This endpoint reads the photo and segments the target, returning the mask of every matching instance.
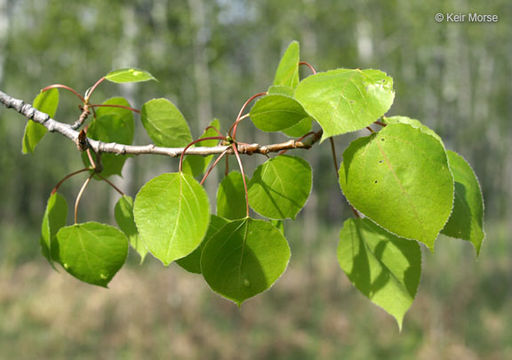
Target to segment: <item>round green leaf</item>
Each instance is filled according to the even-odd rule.
[[[300,158],[286,155],[281,155],[266,161],[266,162],[258,167],[248,185],[249,202],[251,207],[261,215],[273,219],[295,218],[304,205],[311,191],[312,185],[312,173],[309,164],[304,160]]]
[[[22,152],[25,154],[33,152],[36,146],[47,132],[47,128],[41,124],[35,122],[29,119],[26,124],[22,141]],[[54,88],[47,91],[39,93],[33,102],[33,107],[42,112],[47,113],[52,119],[55,115],[59,101],[59,93],[57,89]]]
[[[173,261],[186,256],[199,246],[207,230],[210,216],[209,211],[209,202],[207,194],[203,187],[190,175],[181,173],[166,173],[153,178],[142,187],[136,197],[134,205],[134,216],[141,239],[149,251],[165,265],[169,264]]]
[[[273,84],[276,85],[287,86],[291,88],[295,88],[299,82],[299,71],[300,49],[300,44],[296,41],[292,41],[283,55],[276,71]]]
[[[276,94],[277,95],[268,95],[257,101],[250,111],[250,117],[252,121],[260,130],[272,132],[287,129],[295,125],[304,119],[309,118],[309,115],[305,112],[303,108],[297,101],[290,97]]]
[[[186,156],[183,162],[182,167],[182,171],[195,177],[204,174],[208,167],[214,155],[210,155],[208,156]],[[220,129],[220,123],[218,119],[214,119],[209,125],[208,127],[212,127],[203,132],[201,138],[218,136],[218,133],[212,128]],[[217,140],[205,140],[193,145],[195,146],[208,147],[212,147],[217,145],[219,141]]]
[[[150,73],[144,70],[133,68],[127,68],[115,70],[109,73],[105,77],[105,79],[115,83],[120,83],[139,82],[151,80],[157,80]]]
[[[217,193],[217,215],[229,219],[238,219],[246,217],[246,206],[245,191],[241,172],[233,171],[226,175],[219,185]],[[248,182],[247,177],[246,180]]]
[[[65,270],[72,275],[82,281],[92,284],[107,287],[107,285],[124,263],[127,255],[128,247],[128,242],[126,236],[119,230],[112,226],[95,222],[89,222],[61,228],[57,234],[57,239],[59,243],[59,254],[61,263]]]
[[[401,330],[403,318],[413,302],[419,284],[421,271],[421,251],[417,242],[397,237],[379,227],[367,219],[347,219],[340,233],[340,241],[338,246],[337,255],[340,266],[357,289],[377,305],[381,307],[395,318]]]
[[[233,221],[223,227],[206,243],[201,256],[201,270],[206,281],[214,291],[240,305],[247,299],[267,289],[279,278],[286,268],[290,257],[290,250],[287,242],[281,232],[269,223],[264,221],[247,218]]]
[[[480,250],[481,244],[485,236],[483,225],[484,204],[480,186],[477,178],[470,165],[465,161],[463,157],[452,151],[448,150],[447,153],[449,163],[453,176],[455,184],[455,195],[453,211],[442,233],[449,236],[470,241],[473,245],[478,256]]]
[[[386,113],[393,103],[394,95],[392,78],[380,71],[371,69],[364,70],[354,69],[337,69],[310,76],[300,82],[295,91],[295,98],[304,108],[321,126],[323,130],[322,141],[329,137],[365,128]]]
[[[53,193],[48,200],[45,212],[42,221],[40,242],[43,255],[44,255],[53,267],[53,261],[59,261],[59,251],[58,242],[56,237],[57,233],[62,227],[66,225],[68,208],[66,200],[63,196],[58,193]]]
[[[176,106],[168,100],[163,98],[149,100],[143,106],[141,112],[141,120],[145,129],[155,145],[169,147],[184,147],[192,141],[192,137],[186,120]]]
[[[419,121],[420,120],[410,118],[405,116],[395,116],[391,117],[386,117],[383,119],[384,123],[389,124],[397,124],[401,123],[404,124],[408,124],[415,128],[417,128],[430,135],[442,142],[442,140],[440,136],[431,129]]]
[[[211,214],[209,226],[206,234],[199,247],[198,247],[191,253],[185,257],[180,259],[176,260],[176,263],[184,269],[192,273],[200,274],[201,272],[200,260],[202,251],[204,247],[210,238],[214,235],[225,225],[229,222],[228,220],[218,216]]]
[[[443,145],[435,138],[418,129],[406,124],[391,124],[372,136],[355,140],[345,151],[339,173],[340,186],[349,202],[357,209],[384,228],[404,238],[415,239],[424,243],[432,250],[437,236],[446,223],[451,212],[453,200],[453,178],[451,174]]]
[[[114,142],[124,144],[131,144],[134,137],[134,120],[133,113],[127,109],[115,107],[100,107],[96,109],[96,118],[90,124],[87,131],[87,136],[95,140],[99,140],[105,142]],[[101,174],[104,178],[113,175],[121,175],[122,168],[128,156],[108,153],[101,154],[101,161],[103,168]],[[125,99],[121,97],[115,97],[105,101],[102,105],[113,105],[130,106],[129,102]],[[83,161],[86,166],[91,166],[87,154],[83,151],[82,156]]]
[[[114,211],[116,222],[121,230],[123,231],[128,238],[129,242],[133,249],[135,249],[141,258],[141,263],[143,262],[145,257],[147,253],[147,250],[145,245],[140,238],[134,221],[133,210],[133,200],[130,196],[124,195],[118,200],[115,206],[115,211]]]

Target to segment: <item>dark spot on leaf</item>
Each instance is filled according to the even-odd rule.
[[[382,138],[381,137],[381,141],[384,141],[386,139]]]
[[[379,160],[379,163],[383,163],[383,160]]]
[[[376,180],[373,182],[376,184],[379,182]]]

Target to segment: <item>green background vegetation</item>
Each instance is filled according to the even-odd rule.
[[[352,215],[341,195],[331,161],[328,142],[302,153],[313,167],[313,195],[295,223],[285,223],[293,258],[286,273],[271,290],[244,304],[241,310],[211,292],[204,282],[173,264],[167,270],[149,255],[141,267],[135,254],[106,290],[80,283],[62,271],[54,272],[39,252],[39,229],[46,201],[53,186],[65,174],[81,167],[80,155],[73,144],[59,135],[47,135],[33,155],[21,156],[21,142],[25,121],[13,111],[0,109],[0,358],[34,359],[179,358],[224,359],[265,358],[430,359],[434,358],[501,359],[512,357],[512,221],[512,158],[512,22],[512,9],[508,1],[484,2],[479,1],[383,2],[355,2],[331,0],[189,1],[142,0],[128,1],[0,0],[0,88],[12,96],[31,101],[42,87],[54,83],[65,83],[83,92],[102,75],[117,67],[136,66],[146,69],[161,81],[125,86],[104,83],[93,96],[99,102],[111,96],[123,95],[137,108],[152,97],[167,97],[177,104],[189,122],[196,138],[215,115],[226,130],[247,97],[268,87],[282,52],[293,38],[300,41],[302,57],[322,70],[340,67],[380,68],[393,78],[397,96],[389,114],[412,116],[440,133],[447,147],[465,156],[479,177],[485,198],[487,237],[477,261],[470,243],[442,237],[436,242],[436,255],[423,251],[423,272],[419,292],[399,335],[394,319],[365,299],[350,283],[337,264],[335,249],[343,219]],[[157,174],[177,168],[177,161],[155,156],[129,158],[117,184],[133,197],[142,184]],[[114,223],[113,209],[118,196],[103,183],[92,183],[80,206],[79,221],[102,220]],[[435,12],[471,12],[499,15],[497,24],[435,23]],[[75,98],[63,91],[56,118],[72,123],[79,115]],[[240,141],[268,143],[283,137],[255,131],[249,121],[239,127]],[[78,177],[61,188],[67,199],[74,199],[82,179]],[[150,141],[137,120],[135,143],[144,144]],[[350,135],[337,138],[339,156],[354,136]],[[254,156],[245,160],[250,173],[264,159]],[[215,194],[216,173],[207,182],[208,193]]]

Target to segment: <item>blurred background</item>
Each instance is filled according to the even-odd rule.
[[[80,283],[62,270],[54,272],[39,252],[40,223],[50,191],[60,178],[83,165],[74,144],[58,135],[47,134],[33,155],[21,155],[21,139],[26,121],[14,111],[0,108],[0,359],[437,359],[511,359],[512,355],[512,97],[512,3],[507,0],[486,1],[440,0],[425,2],[395,1],[285,0],[173,0],[75,1],[59,0],[0,0],[0,89],[30,103],[42,87],[55,83],[68,84],[82,93],[100,77],[115,68],[134,66],[150,71],[159,81],[126,86],[103,83],[93,97],[97,103],[116,95],[124,96],[137,108],[153,97],[167,97],[176,103],[190,123],[195,137],[214,116],[220,119],[225,132],[247,97],[269,87],[280,57],[291,40],[300,40],[302,58],[315,65],[319,71],[340,67],[380,68],[395,79],[396,98],[389,114],[418,118],[443,136],[446,146],[462,154],[472,165],[481,182],[486,204],[486,239],[477,260],[470,243],[440,236],[436,244],[436,253],[423,252],[423,273],[417,297],[406,317],[400,334],[393,318],[372,304],[352,286],[337,264],[335,251],[342,222],[351,215],[341,194],[331,162],[328,142],[303,153],[314,169],[314,192],[296,222],[284,224],[293,255],[287,271],[272,289],[244,304],[241,309],[212,293],[199,276],[189,274],[174,264],[166,268],[149,256],[141,266],[136,254],[130,254],[127,264],[112,281],[108,290]],[[133,197],[143,183],[160,172],[176,169],[178,161],[156,156],[131,157],[115,183]],[[102,182],[90,185],[80,206],[80,221],[95,220],[113,223],[113,206],[118,196]],[[499,22],[488,24],[435,22],[434,15],[439,12],[498,14]],[[80,115],[75,97],[63,91],[56,119],[70,123]],[[266,143],[285,139],[280,135],[257,134],[249,121],[239,128],[240,141]],[[62,187],[63,194],[72,202],[84,178],[76,177]],[[336,138],[339,161],[343,150],[359,133]],[[265,159],[255,156],[244,158],[249,172]],[[206,181],[210,193],[214,195],[220,171]],[[134,143],[149,143],[148,136],[139,130]]]

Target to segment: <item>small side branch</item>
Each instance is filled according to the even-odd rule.
[[[22,100],[14,98],[0,90],[0,102],[8,108],[12,108],[25,117],[43,125],[51,132],[59,133],[77,144],[79,137],[79,132],[73,129],[72,125],[54,120],[47,114],[36,109]],[[153,144],[143,145],[127,145],[115,143],[107,143],[87,138],[88,147],[97,153],[131,154],[131,155],[154,154],[163,155],[173,157],[179,157],[184,152],[185,148],[178,148],[160,147]],[[279,152],[283,150],[300,149],[308,149],[315,143],[319,141],[322,135],[322,131],[318,131],[303,141],[291,140],[281,143],[264,145],[256,144],[238,144],[237,149],[239,154],[251,155],[254,154],[266,154],[274,152]],[[222,145],[211,147],[191,147],[186,150],[186,155],[197,155],[204,156],[225,153],[228,155],[235,153],[230,145]]]

